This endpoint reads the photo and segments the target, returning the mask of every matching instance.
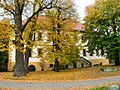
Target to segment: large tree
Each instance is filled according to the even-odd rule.
[[[96,0],[96,2],[92,5],[88,6],[86,9],[86,16],[84,20],[85,20],[85,24],[86,30],[87,31],[85,35],[86,40],[88,40],[88,47],[90,52],[97,51],[98,54],[99,52],[99,55],[104,55],[108,58],[114,60],[115,60],[115,65],[120,65],[120,0]]]
[[[27,25],[32,19],[33,18],[35,18],[33,17],[37,15],[37,14],[45,9],[49,9],[53,7],[55,5],[56,5],[57,0],[35,0],[37,1],[31,0],[1,0],[0,3],[0,8],[2,8],[5,12],[7,11],[8,13],[6,14],[12,15],[15,26],[15,40],[13,42],[16,46],[16,59],[14,71],[14,76],[26,76],[26,71],[24,65],[24,52],[23,54],[24,50],[23,35],[23,33]],[[30,8],[33,8],[34,4],[35,6],[37,3],[37,9],[34,13],[25,14],[28,12],[32,12]],[[24,26],[22,23],[23,15],[26,15],[28,17],[26,23],[25,21]],[[29,6],[29,10],[28,8]],[[5,14],[4,12],[3,14]],[[28,15],[30,14],[30,16]]]
[[[78,41],[77,34],[74,29],[77,25],[78,24],[77,19],[78,19],[77,14],[75,9],[74,4],[72,0],[63,0],[65,1],[60,1],[56,4],[57,6],[58,7],[48,11],[47,12],[46,14],[49,16],[51,23],[51,27],[47,29],[49,29],[49,31],[50,35],[51,33],[52,39],[51,38],[50,43],[52,40],[52,47],[50,51],[53,51],[49,53],[53,54],[51,55],[54,62],[55,62],[54,67],[54,71],[57,71],[58,72],[60,68],[58,67],[60,67],[60,63],[63,64],[65,64],[69,62],[68,58],[67,51],[69,51],[70,47],[75,46]]]

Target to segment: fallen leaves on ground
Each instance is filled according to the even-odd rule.
[[[106,72],[100,71],[100,67],[101,69],[100,65],[99,67],[91,67],[85,68],[75,69],[63,70],[59,72],[49,71],[32,72],[30,72],[27,76],[21,77],[14,77],[12,76],[13,72],[0,72],[0,80],[7,80],[18,81],[33,82],[52,82],[57,81],[55,82],[66,81],[76,81],[85,80],[92,79],[96,79],[104,77],[107,77],[116,76],[120,75],[120,67],[117,67],[119,71],[113,72]]]

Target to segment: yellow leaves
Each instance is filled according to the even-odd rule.
[[[3,51],[7,51],[8,50],[8,46],[5,44],[0,42],[0,51],[2,52]]]
[[[12,76],[12,72],[1,72],[2,76],[1,74],[0,80],[9,80],[16,81],[31,82],[46,82],[51,81],[49,82],[53,81],[51,82],[55,81],[57,82],[64,81],[77,81],[91,79],[95,79],[99,78],[108,77],[119,75],[120,75],[120,71],[120,67],[116,67],[119,69],[119,71],[112,73],[114,72],[104,72],[100,71],[100,68],[102,67],[90,67],[88,68],[84,68],[69,70],[64,70],[60,72],[47,71],[41,72],[30,72],[27,77],[14,77]]]
[[[7,21],[0,21],[0,50],[3,51],[7,50],[8,46],[8,42],[10,38],[10,36],[13,30],[12,25],[9,25],[11,24]]]
[[[65,19],[67,20],[58,19],[58,17],[56,13],[57,12],[51,12],[53,13],[48,16],[38,16],[34,24],[34,20],[29,23],[24,33],[25,33],[24,37],[25,41],[28,41],[29,39],[28,35],[29,37],[30,32],[34,31],[35,35],[36,33],[36,37],[39,32],[41,32],[43,37],[42,36],[43,40],[39,41],[32,41],[34,42],[33,45],[37,47],[38,46],[43,46],[43,48],[47,49],[42,52],[47,54],[43,57],[42,55],[38,56],[41,57],[45,60],[45,59],[49,61],[50,59],[50,61],[54,61],[57,57],[60,62],[62,59],[62,62],[65,61],[68,63],[68,59],[66,59],[65,54],[67,53],[65,53],[67,49],[71,46],[75,46],[78,41],[77,35],[79,34],[77,33],[75,33],[74,29],[78,23],[78,22],[73,20],[69,20]],[[55,48],[58,46],[60,49]],[[48,38],[50,40],[47,40]],[[54,52],[51,51],[55,50],[54,51]],[[64,59],[62,58],[63,56],[64,58]],[[45,39],[45,43],[44,41]],[[54,48],[53,46],[54,44]],[[47,39],[46,38],[47,36]],[[49,53],[46,53],[47,52]]]
[[[67,58],[63,57],[62,56],[60,60],[59,60],[62,65],[65,65],[69,63],[70,62]]]
[[[96,9],[96,8],[92,6],[88,6],[86,9],[86,13],[87,13],[86,17],[87,19],[85,20],[92,18],[96,18],[101,17],[101,10],[100,9]]]

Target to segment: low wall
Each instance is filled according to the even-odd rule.
[[[102,63],[102,65],[109,65],[109,59],[91,59],[89,60],[91,63],[93,67],[94,65]]]
[[[29,66],[32,65],[34,65],[36,69],[36,71],[41,71],[41,67],[40,62],[31,62],[30,61]],[[13,71],[13,70],[15,63],[16,62],[8,62],[8,71]],[[44,70],[50,70],[51,68],[50,67],[50,63],[45,63]]]

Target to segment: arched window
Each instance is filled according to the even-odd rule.
[[[36,69],[34,65],[30,65],[28,69],[29,69],[30,72],[32,72],[36,71]]]

